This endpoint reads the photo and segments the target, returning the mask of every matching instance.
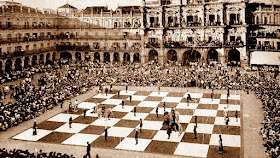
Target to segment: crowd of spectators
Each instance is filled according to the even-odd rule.
[[[41,73],[46,72],[46,71],[55,69],[59,68],[59,65],[57,64],[53,65],[55,66],[48,65],[40,64],[32,67],[22,68],[21,70],[17,70],[6,72],[5,72],[1,75],[0,76],[0,84],[17,80],[21,78],[28,78],[35,74],[36,73]]]
[[[41,150],[38,152],[33,153],[28,150],[22,150],[18,149],[8,150],[4,148],[0,149],[0,157],[7,158],[76,158],[72,155],[69,155],[65,153],[63,154],[64,153],[48,152],[44,152]]]
[[[125,65],[117,63],[111,63],[107,64],[103,63],[85,62],[70,62],[66,63],[67,70],[64,72],[54,70],[45,72],[39,80],[39,87],[28,82],[24,82],[11,89],[11,96],[17,99],[15,103],[2,104],[0,111],[0,129],[5,130],[25,120],[31,119],[38,116],[47,110],[52,108],[64,100],[78,95],[84,93],[93,87],[98,86],[114,85],[121,86],[127,85],[130,86],[151,86],[174,87],[197,87],[209,89],[226,89],[237,90],[254,91],[258,98],[262,99],[264,112],[264,121],[262,122],[264,126],[261,130],[261,134],[265,141],[264,145],[268,154],[274,157],[280,156],[279,141],[280,132],[279,91],[279,80],[277,77],[278,73],[270,72],[253,71],[249,72],[245,70],[234,69],[218,64],[213,64],[207,65],[203,63],[192,63],[187,67],[179,65],[161,64],[153,62],[142,64],[131,64]]]

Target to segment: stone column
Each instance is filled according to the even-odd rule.
[[[75,61],[76,61],[76,59],[75,52],[70,52],[72,56],[72,60]]]
[[[10,60],[12,61],[11,70],[15,70],[15,59]]]
[[[104,53],[100,52],[99,55],[100,53],[100,62],[103,62],[104,60]]]
[[[120,63],[123,63],[124,60],[123,59],[124,55],[123,57],[124,54],[123,53],[119,53],[119,59]]]
[[[81,52],[81,61],[85,61],[85,53],[83,52]]]
[[[21,67],[24,68],[24,63],[25,57],[22,57],[21,60]]]
[[[163,16],[162,12],[163,10],[161,6],[159,9],[160,15],[159,13],[160,18],[159,16],[160,27],[163,27],[163,21],[162,16]]]
[[[130,63],[133,63],[134,53],[130,53],[129,56],[130,54]]]
[[[109,53],[110,55],[110,62],[113,63],[114,58],[113,54],[115,53]]]

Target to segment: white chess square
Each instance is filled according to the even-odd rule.
[[[186,103],[179,103],[176,107],[176,109],[197,109],[198,103],[189,103],[189,105]]]
[[[170,136],[170,139],[168,139],[167,131],[165,130],[159,130],[155,136],[154,136],[153,140],[163,141],[174,142],[180,142],[184,134],[184,131],[179,137],[179,132],[174,132],[173,130]]]
[[[234,117],[229,117],[229,124],[228,122],[229,126],[240,126],[240,119],[239,117],[237,122],[236,123],[236,118]],[[217,125],[225,125],[225,122],[224,117],[216,117],[214,124]]]
[[[69,120],[70,116],[71,116],[73,120],[81,115],[71,114],[69,114],[61,113],[49,119],[48,120],[48,121],[59,122],[69,122]]]
[[[87,102],[81,102],[78,106],[78,108],[83,109],[93,109],[91,108],[96,107],[96,104],[95,103]]]
[[[108,99],[104,101],[100,104],[108,104],[113,105],[117,105],[121,104],[122,100],[120,99]]]
[[[180,142],[177,147],[174,153],[176,155],[192,157],[207,157],[208,152],[209,148],[209,145],[204,144],[200,144],[190,143]]]
[[[120,127],[114,127],[114,126],[108,129],[108,136],[117,137],[127,137],[134,129],[135,128]],[[101,134],[104,136],[105,134],[106,133]]]
[[[142,129],[155,130],[160,130],[162,127],[162,122],[158,121],[145,121],[144,119]],[[136,128],[140,129],[140,125],[139,124]]]
[[[228,99],[233,100],[240,100],[240,95],[231,95],[230,93],[230,97],[229,95]],[[221,99],[227,99],[227,94],[222,94],[221,97]]]
[[[191,97],[192,98],[202,98],[203,97],[203,93],[189,93]],[[186,98],[188,95],[187,96],[188,93],[184,93],[186,94],[182,97]]]
[[[71,133],[77,133],[81,131],[87,127],[88,126],[87,124],[73,123],[71,124],[71,128],[69,127],[69,123],[67,123],[54,130],[56,132]]]
[[[133,112],[129,112],[131,113],[127,113],[127,115],[126,115],[121,119],[132,120],[140,120],[140,117],[143,121],[149,114],[150,113],[136,113],[136,115],[135,117]]]
[[[114,94],[107,94],[107,96],[104,92],[103,94],[101,93],[96,94],[98,95],[93,96],[93,98],[97,98],[108,99],[114,96]]]
[[[149,145],[152,140],[148,139],[140,139],[139,137],[138,142],[137,146],[136,144],[136,140],[133,138],[126,138],[115,148],[118,149],[130,150],[135,151],[144,151],[148,145]]]
[[[219,104],[220,103],[220,99],[213,99],[213,100],[210,98],[201,98],[199,103],[202,104]]]
[[[182,123],[190,123],[190,122],[192,118],[192,116],[190,115],[179,115],[179,121],[177,122]]]
[[[156,92],[152,92],[149,96],[162,97],[166,97],[167,96],[169,92],[159,92],[161,93]]]
[[[134,95],[132,97],[132,101],[144,101],[147,97],[148,96]],[[128,97],[126,100],[130,100]]]
[[[159,107],[158,110],[158,114],[162,114],[163,116],[164,112],[164,108],[163,107]],[[156,108],[155,108],[149,113],[153,114],[156,114]],[[165,108],[166,113],[167,112],[171,112],[171,108]]]
[[[120,119],[116,118],[110,118],[110,120],[107,120],[103,118],[100,118],[96,120],[89,125],[101,126],[105,126],[103,127],[107,126],[110,127],[115,125],[116,123],[120,121]]]
[[[53,132],[49,130],[39,129],[37,129],[37,135],[33,135],[33,128],[31,128],[13,137],[13,139],[24,140],[33,141],[37,141],[42,138],[51,133]]]
[[[193,115],[200,116],[209,116],[216,117],[217,113],[217,110],[202,109],[196,109]]]
[[[223,146],[236,147],[241,147],[241,139],[240,135],[227,135],[223,134],[221,135],[223,142],[222,140]],[[219,134],[212,134],[211,137],[210,141],[210,145],[214,145],[219,146]]]
[[[157,101],[142,101],[142,102],[137,105],[137,106],[142,107],[156,107],[161,103]]]
[[[134,106],[128,106],[124,105],[123,109],[122,106],[123,105],[118,105],[112,109],[112,111],[125,112],[129,112],[133,110],[134,108]]]
[[[179,103],[182,99],[182,97],[166,97],[160,102],[166,102]]]
[[[88,134],[76,133],[76,134],[72,136],[63,142],[61,143],[63,144],[76,145],[83,146],[87,146],[87,142],[91,143],[99,137],[101,135]]]
[[[201,133],[212,134],[214,126],[213,124],[199,124],[198,122],[197,127],[197,133]],[[195,123],[189,123],[186,129],[186,132],[191,133],[193,133],[193,131]]]
[[[133,94],[137,92],[135,91],[128,91],[126,92],[125,90],[121,90],[120,93],[120,95],[133,95]]]
[[[228,104],[230,105],[224,104],[220,104],[219,103],[218,110],[222,110],[226,109],[228,111],[237,111],[235,110],[240,111],[240,105],[232,105]]]

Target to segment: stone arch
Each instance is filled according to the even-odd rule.
[[[97,60],[99,63],[100,59],[100,54],[97,52],[95,52],[94,55],[94,59],[95,63]]]
[[[35,54],[32,58],[32,66],[39,64],[37,62],[37,56]]]
[[[117,52],[116,51],[113,55],[113,61],[115,62],[119,62],[120,58],[119,57],[119,53]]]
[[[174,50],[169,50],[167,53],[167,60],[170,61],[177,61],[177,52]]]
[[[154,60],[158,60],[158,52],[155,50],[150,50],[149,53],[149,61]]]
[[[130,62],[130,54],[128,53],[124,53],[123,56],[123,61],[124,63],[129,62]]]
[[[50,53],[47,53],[46,58],[46,64],[52,64],[52,61]]]
[[[14,65],[15,63],[15,70],[21,70],[22,68],[22,62],[21,58],[18,58],[16,59]]]
[[[210,49],[207,54],[207,60],[208,62],[213,61],[218,61],[218,56],[219,56],[217,51],[214,49]]]
[[[61,52],[60,55],[60,59],[72,59],[72,54],[69,52]]]
[[[6,72],[10,72],[12,69],[12,64],[13,64],[11,59],[8,59],[5,64],[5,70]]]
[[[106,63],[109,63],[110,61],[110,54],[107,52],[106,51],[103,55],[105,64]]]
[[[194,50],[187,50],[189,51],[185,51],[183,55],[183,64],[185,64],[189,62],[197,62],[201,59],[201,55],[198,51]]]
[[[239,65],[240,63],[240,52],[236,49],[231,49],[228,53],[228,61],[230,65],[235,66]]]
[[[52,57],[52,61],[56,61],[56,54],[58,53],[54,52],[53,51]]]
[[[41,54],[39,58],[39,64],[44,64],[44,54]]]
[[[29,63],[30,59],[29,56],[26,56],[24,60],[24,67],[26,67],[26,68],[30,66]]]
[[[76,52],[75,55],[75,57],[77,61],[81,61],[81,53],[80,52]]]
[[[133,58],[133,62],[139,62],[140,64],[140,54],[141,53],[138,52],[134,53]]]

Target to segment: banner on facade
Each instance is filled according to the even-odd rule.
[[[280,65],[280,52],[276,52],[260,51],[254,51],[256,52],[252,52],[250,56],[250,62],[251,64],[260,65]]]

